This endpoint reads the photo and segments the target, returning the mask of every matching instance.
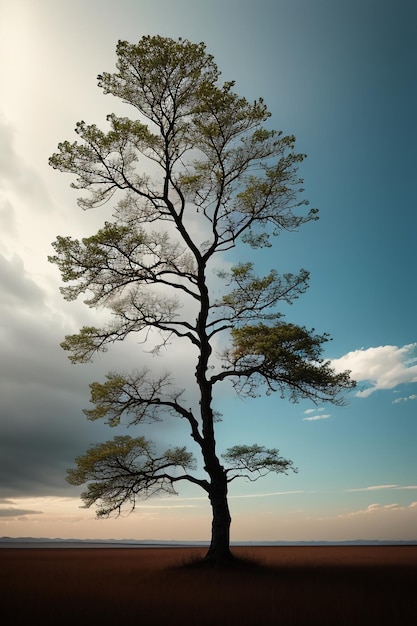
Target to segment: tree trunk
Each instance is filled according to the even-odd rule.
[[[221,566],[232,562],[235,559],[230,551],[230,531],[231,519],[227,497],[227,481],[223,471],[221,480],[212,481],[209,496],[213,514],[211,543],[204,560],[208,563]]]

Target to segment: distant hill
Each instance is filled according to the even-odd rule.
[[[171,547],[203,547],[209,545],[209,541],[185,541],[169,540],[165,541],[157,540],[137,540],[133,539],[119,540],[110,539],[106,540],[98,540],[90,539],[86,540],[76,539],[48,538],[20,537],[16,538],[8,537],[0,537],[0,548],[15,548],[19,547],[24,548],[56,548],[60,547],[67,548],[134,548]],[[394,545],[398,546],[417,545],[417,540],[404,541],[376,540],[356,540],[352,541],[331,542],[327,541],[315,541],[311,542],[305,541],[294,542],[286,541],[252,541],[232,542],[231,546],[266,546],[270,547],[277,546],[356,546],[379,546]]]

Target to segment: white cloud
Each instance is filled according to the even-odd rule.
[[[401,486],[394,484],[389,484],[385,485],[380,485],[370,486],[361,488],[349,489],[345,492],[360,492],[380,490],[389,489],[402,490],[406,490],[417,489],[417,485]]]
[[[331,414],[323,414],[321,413],[325,410],[324,406],[319,408],[314,408],[305,410],[303,414],[308,415],[310,416],[308,417],[303,418],[303,421],[315,421],[323,419],[327,419],[331,417]],[[315,415],[310,415],[313,414]]]
[[[357,350],[348,353],[340,358],[331,360],[331,366],[338,372],[346,370],[351,370],[351,377],[359,383],[366,383],[367,387],[356,392],[357,397],[367,397],[377,390],[382,389],[392,389],[401,384],[417,382],[417,342],[400,347],[389,345]]]
[[[407,397],[400,397],[393,401],[394,404],[399,403],[417,399],[417,395],[415,394],[413,394]]]
[[[382,512],[391,511],[395,511],[399,512],[404,511],[408,511],[417,507],[417,502],[415,501],[406,506],[401,506],[395,503],[384,505],[380,505],[376,503],[370,505],[365,509],[350,512],[337,515],[340,518],[345,518],[368,515],[374,515],[379,514]]]
[[[25,517],[28,515],[34,515],[34,514],[38,515],[44,513],[41,511],[27,509],[1,508],[0,506],[0,518],[12,518]]]
[[[198,505],[190,504],[162,505],[144,504],[140,503],[137,508],[141,510],[144,509],[175,509],[192,508],[196,508],[197,506]]]
[[[315,421],[325,419],[327,419],[331,417],[331,414],[318,414],[316,415],[304,418],[303,417],[303,421]]]
[[[271,492],[267,493],[254,493],[250,494],[232,495],[229,496],[230,499],[253,498],[261,498],[277,496],[281,495],[285,495],[300,494],[305,492],[301,490],[294,490],[292,491]]]

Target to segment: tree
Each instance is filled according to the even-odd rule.
[[[114,219],[92,236],[80,240],[58,236],[53,245],[56,254],[48,259],[59,267],[65,287],[60,289],[68,301],[86,293],[89,307],[106,307],[111,313],[111,322],[101,328],[85,327],[61,343],[73,363],[86,362],[115,342],[137,332],[147,340],[152,330],[162,337],[155,351],[175,340],[190,342],[196,351],[195,376],[198,403],[189,409],[171,374],[157,374],[143,367],[130,373],[109,373],[105,381],[90,384],[92,408],[84,411],[90,420],[105,419],[111,427],[119,424],[122,417],[135,425],[177,417],[185,420],[205,466],[199,475],[196,459],[185,447],[172,447],[162,452],[146,437],[117,436],[111,441],[92,446],[68,473],[68,481],[74,485],[88,484],[82,496],[85,506],[98,505],[98,516],[107,516],[127,506],[134,507],[137,499],[161,492],[175,493],[178,482],[191,481],[207,493],[213,512],[211,544],[205,559],[217,563],[230,559],[229,536],[231,519],[227,497],[229,483],[240,477],[257,478],[269,472],[286,473],[294,468],[292,462],[280,456],[279,451],[258,445],[235,445],[220,456],[215,443],[214,387],[229,380],[238,394],[250,396],[277,391],[295,401],[305,397],[316,402],[342,403],[341,392],[354,386],[347,371],[338,375],[321,356],[329,335],[285,322],[277,307],[282,302],[291,303],[308,288],[308,272],[280,275],[273,269],[265,276],[256,276],[254,262],[239,263],[226,272],[222,263],[226,254],[244,243],[255,249],[271,245],[270,240],[282,231],[295,231],[302,225],[318,218],[316,209],[306,211],[297,170],[305,156],[294,152],[295,138],[267,128],[265,123],[270,115],[262,99],[250,102],[233,92],[234,82],[219,83],[219,70],[203,44],[148,35],[134,45],[120,40],[117,46],[117,72],[98,75],[98,86],[136,109],[137,120],[109,114],[107,133],[82,121],[75,126],[80,141],[61,143],[49,162],[54,168],[77,175],[72,187],[89,193],[78,200],[81,207],[90,210],[114,199]],[[208,269],[217,270],[217,282],[223,285],[223,296],[215,297],[208,281]],[[202,242],[192,233],[196,219],[206,235]]]

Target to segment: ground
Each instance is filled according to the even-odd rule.
[[[3,624],[14,624],[26,619],[43,625],[92,621],[104,624],[137,624],[143,623],[179,625],[188,623],[249,626],[276,624],[325,626],[387,623],[412,624],[417,612],[415,585],[417,578],[417,545],[410,546],[242,547],[232,549],[236,555],[245,559],[245,567],[216,571],[192,567],[188,564],[204,555],[204,548],[166,548],[0,549],[1,614]]]

